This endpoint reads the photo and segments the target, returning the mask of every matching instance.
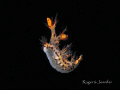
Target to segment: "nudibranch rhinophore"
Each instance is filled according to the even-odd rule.
[[[47,43],[47,41],[45,37],[41,37],[43,38],[40,40],[43,47],[43,51],[45,52],[50,64],[53,68],[59,72],[64,73],[68,73],[74,70],[79,64],[82,59],[83,55],[82,54],[78,57],[80,58],[76,58],[75,54],[72,54],[71,49],[70,51],[71,44],[68,45],[61,50],[59,48],[59,44],[60,40],[66,40],[68,37],[69,36],[63,33],[66,31],[66,27],[61,34],[57,36],[55,32],[55,28],[57,23],[57,14],[54,21],[54,22],[49,18],[47,18],[47,25],[46,23],[47,27],[51,30],[51,38],[49,43]],[[71,61],[67,59],[69,58],[67,57],[71,57]]]

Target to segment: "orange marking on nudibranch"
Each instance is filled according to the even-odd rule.
[[[44,45],[46,47],[48,47],[49,45],[46,41]]]
[[[47,18],[47,22],[49,28],[50,27],[52,26],[52,20],[49,18]]]
[[[63,34],[61,34],[61,40],[65,40],[68,36],[69,35]]]
[[[81,55],[78,59],[78,60],[75,61],[75,64],[78,64],[79,62],[82,58],[82,57]]]

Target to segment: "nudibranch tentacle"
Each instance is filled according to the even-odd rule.
[[[57,14],[54,21],[54,22],[49,18],[47,18],[47,26],[51,31],[51,38],[49,43],[47,43],[47,41],[45,37],[42,37],[41,41],[40,39],[42,46],[43,44],[43,50],[46,54],[51,65],[51,66],[59,72],[64,73],[68,73],[74,70],[79,64],[82,59],[82,56],[84,55],[80,55],[78,59],[74,59],[76,58],[75,54],[72,55],[72,53],[70,49],[71,45],[71,44],[68,45],[61,50],[59,48],[59,44],[60,40],[66,40],[68,37],[68,35],[64,34],[67,28],[65,28],[61,34],[57,36],[56,35],[55,29],[57,22]],[[71,61],[68,60],[68,57],[71,57]]]

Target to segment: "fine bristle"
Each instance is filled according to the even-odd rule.
[[[43,46],[47,41],[47,39],[43,36],[42,35],[41,39],[39,39],[41,43],[39,43]]]

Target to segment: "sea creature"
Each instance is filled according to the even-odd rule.
[[[42,46],[44,52],[45,52],[50,64],[53,68],[59,72],[64,73],[68,73],[74,70],[79,64],[82,59],[83,55],[81,54],[78,59],[77,57],[76,59],[75,52],[73,55],[70,49],[71,45],[71,44],[68,45],[61,50],[60,51],[59,44],[60,40],[66,40],[68,37],[69,36],[63,33],[65,32],[67,28],[65,28],[61,34],[57,36],[55,30],[55,29],[57,22],[57,14],[54,21],[49,18],[47,18],[47,25],[46,23],[47,27],[51,30],[51,35],[50,42],[48,43],[46,38],[44,37],[42,37],[41,41],[40,39]],[[69,58],[67,57],[71,57],[71,61],[67,59]]]

